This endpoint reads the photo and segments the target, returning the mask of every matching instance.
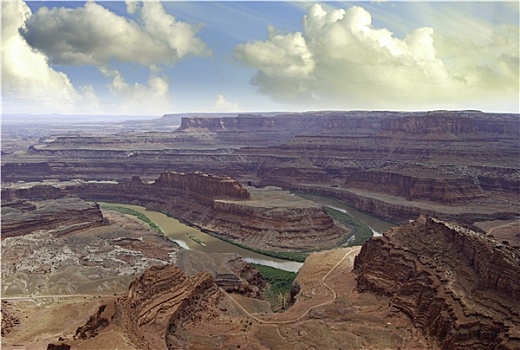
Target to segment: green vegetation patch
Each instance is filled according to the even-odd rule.
[[[202,240],[197,237],[193,235],[189,235],[188,237],[195,242],[201,245],[205,245],[205,244]]]
[[[292,284],[298,273],[283,270],[259,264],[252,264],[260,273],[263,279],[267,281],[269,285],[262,293],[262,297],[270,303],[273,311],[279,311],[285,308],[292,286]]]
[[[162,229],[145,215],[133,209],[128,208],[120,206],[113,205],[101,204],[101,208],[105,210],[109,210],[118,212],[122,214],[131,215],[136,217],[149,225],[150,228],[155,231],[161,233],[163,233]]]
[[[258,253],[263,255],[290,261],[300,262],[304,263],[306,259],[312,252],[290,252],[270,251],[258,249],[245,245],[236,242],[230,239],[216,233],[216,232],[206,230],[202,230],[205,232],[226,242],[247,250]]]
[[[360,220],[348,214],[338,210],[332,208],[326,207],[327,212],[332,219],[347,227],[351,229],[352,233],[351,237],[355,235],[355,239],[347,244],[347,246],[354,246],[363,245],[373,234],[372,230],[364,223]]]
[[[306,258],[310,255],[310,253],[298,252],[285,252],[271,251],[259,250],[250,248],[246,248],[263,255],[269,256],[280,259],[298,262],[305,262]]]

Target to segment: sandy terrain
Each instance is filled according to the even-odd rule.
[[[217,343],[219,348],[233,349],[237,348],[260,349],[312,349],[411,348],[422,349],[431,347],[424,337],[416,332],[408,319],[396,310],[388,309],[388,300],[368,294],[361,294],[355,291],[356,284],[355,277],[351,272],[354,258],[361,247],[325,251],[311,255],[300,271],[297,280],[301,287],[301,291],[295,304],[282,314],[265,313],[257,309],[256,313],[251,311],[252,307],[242,298],[230,294],[223,299],[220,306],[221,310],[227,310],[221,316],[210,323],[191,323],[176,332],[176,336],[184,341],[183,345],[191,349],[206,349]],[[235,307],[230,307],[230,300]]]
[[[409,320],[401,313],[388,307],[388,300],[367,293],[361,294],[356,291],[355,277],[351,272],[354,258],[360,247],[355,247],[312,254],[303,266],[297,279],[301,289],[295,304],[284,313],[272,314],[264,302],[236,295],[223,294],[218,306],[219,316],[210,320],[205,314],[206,310],[198,310],[191,320],[185,320],[182,327],[171,334],[180,348],[195,349],[219,348],[224,349],[356,349],[369,348],[373,349],[392,348],[420,349],[432,348],[424,338],[414,330]],[[79,349],[129,349],[133,348],[124,332],[117,324],[112,324],[95,337],[84,341],[72,340],[73,332],[97,311],[98,306],[109,302],[109,298],[86,297],[56,298],[52,300],[44,298],[13,302],[18,314],[27,316],[19,327],[2,340],[3,349],[37,349],[50,342],[59,343],[59,338]],[[39,326],[30,327],[36,320]]]
[[[494,236],[497,240],[502,242],[506,241],[512,246],[520,247],[520,219],[518,220],[500,220],[481,222],[477,223],[477,226],[486,231],[488,235]]]
[[[145,224],[133,217],[105,211],[104,216],[110,221],[110,225],[86,230],[59,237],[54,236],[48,232],[43,231],[19,237],[2,239],[2,297],[74,294],[107,295],[126,291],[128,283],[148,267],[155,264],[164,264],[173,262],[175,253],[179,248],[176,244],[150,230]]]

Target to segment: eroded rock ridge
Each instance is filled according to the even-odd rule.
[[[170,335],[184,322],[201,316],[200,311],[204,310],[205,321],[209,321],[217,314],[210,311],[216,307],[221,296],[220,292],[211,275],[202,272],[194,276],[187,276],[180,269],[173,265],[151,267],[138,278],[130,284],[128,294],[100,307],[96,314],[92,315],[85,325],[77,329],[75,338],[85,340],[95,336],[106,328],[111,327],[122,328],[132,341],[133,345],[141,349],[148,349],[153,350],[178,348],[178,343]]]
[[[520,250],[514,248],[467,229],[432,218],[422,216],[418,220],[388,231],[381,237],[373,238],[365,243],[355,261],[354,270],[357,275],[357,287],[359,291],[366,291],[390,297],[392,305],[409,316],[415,325],[437,341],[443,349],[518,349],[520,345]]]
[[[189,173],[201,170],[214,174],[227,175],[258,186],[277,186],[285,189],[324,194],[349,203],[357,208],[397,222],[405,222],[425,212],[445,220],[463,220],[469,222],[479,220],[510,219],[519,212],[515,203],[520,199],[520,118],[513,114],[484,113],[476,111],[390,112],[383,111],[365,112],[319,111],[315,112],[225,117],[196,116],[183,118],[180,127],[173,132],[156,132],[106,136],[59,136],[41,140],[23,154],[5,154],[2,159],[2,181],[39,181],[46,179],[126,180],[130,172],[148,181],[166,170]]]
[[[172,172],[164,172],[154,183],[146,183],[137,176],[126,182],[91,182],[57,183],[53,185],[38,185],[31,187],[2,189],[3,198],[14,200],[22,198],[60,198],[71,194],[89,200],[136,204],[167,213],[219,236],[260,250],[310,250],[333,247],[347,239],[348,230],[340,227],[331,219],[323,207],[278,189],[246,189],[237,181],[229,177],[209,175],[201,173],[183,174]]]
[[[56,236],[67,234],[76,231],[100,226],[106,224],[106,222],[97,203],[87,203],[76,197],[67,197],[54,201],[47,201],[43,200],[34,202],[23,200],[10,201],[3,197],[2,204],[2,238],[18,236],[29,234],[36,231],[44,230],[48,230]],[[29,196],[24,199],[30,199]]]

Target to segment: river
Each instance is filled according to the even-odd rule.
[[[174,218],[168,216],[160,212],[149,210],[143,207],[134,205],[123,204],[105,203],[107,204],[130,208],[145,215],[159,226],[167,237],[175,242],[185,249],[191,249],[211,253],[235,253],[243,257],[245,261],[269,266],[288,271],[297,272],[303,263],[289,261],[281,259],[274,258],[245,249],[219,239],[205,233],[194,227],[189,226]],[[396,225],[358,211],[336,200],[330,198],[313,195],[301,195],[302,197],[323,205],[345,212],[365,222],[372,230],[376,236]],[[193,237],[202,243],[198,243],[190,237]]]
[[[149,210],[140,206],[115,203],[105,203],[109,205],[115,205],[132,209],[145,215],[159,226],[165,235],[185,249],[191,249],[211,253],[235,253],[243,257],[245,261],[269,266],[288,271],[297,272],[303,263],[295,262],[274,258],[245,249],[219,239],[203,232],[196,228],[187,225],[174,218],[168,216],[160,212]],[[189,237],[194,237],[205,245],[196,242]]]
[[[330,208],[338,210],[348,214],[364,222],[372,231],[375,236],[381,236],[383,232],[398,225],[387,221],[382,220],[378,218],[360,211],[348,206],[341,202],[335,199],[327,197],[317,195],[301,194],[297,194],[301,197],[312,201]]]

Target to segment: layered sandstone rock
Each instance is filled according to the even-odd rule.
[[[506,114],[495,114],[495,120],[491,121],[487,118],[487,114],[477,111],[443,111],[441,110],[422,113],[415,113],[411,115],[404,115],[403,118],[394,120],[387,119],[382,122],[381,129],[396,132],[403,131],[401,132],[416,134],[426,134],[447,135],[473,137],[478,137],[477,134],[490,134],[506,136],[508,135],[513,136],[518,135],[518,122]]]
[[[520,154],[520,119],[518,115],[489,113],[474,111],[394,112],[314,112],[271,115],[240,115],[236,117],[185,117],[179,129],[174,132],[133,134],[122,137],[115,135],[107,137],[58,137],[47,140],[29,150],[23,157],[3,157],[2,180],[7,181],[52,179],[125,180],[130,172],[148,180],[154,179],[157,174],[173,168],[178,172],[190,173],[201,170],[216,174],[227,174],[262,186],[273,185],[288,189],[306,188],[312,192],[322,192],[323,188],[338,188],[356,191],[363,198],[350,204],[376,202],[369,196],[363,196],[362,191],[369,191],[375,194],[394,196],[403,200],[426,204],[435,212],[443,213],[450,210],[436,210],[440,206],[451,206],[462,212],[468,207],[480,207],[484,213],[494,214],[518,212],[516,204],[520,195],[520,169],[517,164]],[[424,209],[414,203],[390,203],[384,200],[373,205],[373,213],[386,218],[403,222]],[[361,210],[371,210],[366,204]],[[390,210],[393,216],[385,216]]]
[[[199,227],[221,237],[261,250],[313,250],[334,247],[347,239],[347,230],[336,225],[326,212],[323,207],[276,188],[259,189],[251,188],[247,190],[237,181],[229,177],[209,175],[201,173],[185,174],[165,172],[154,183],[147,183],[136,177],[123,183],[107,182],[92,182],[58,183],[52,186],[36,186],[28,188],[5,188],[2,193],[7,198],[39,198],[44,195],[58,198],[71,194],[90,200],[135,204],[162,211]]]
[[[355,261],[354,270],[357,275],[358,290],[389,296],[392,304],[411,318],[416,326],[429,336],[437,340],[443,349],[465,349],[469,348],[488,349],[514,349],[520,347],[520,308],[518,302],[520,298],[520,251],[507,246],[467,229],[431,218],[421,217],[417,220],[386,232],[383,237],[373,238],[365,244]]]
[[[185,276],[176,266],[168,266],[159,268],[151,268],[130,285],[127,297],[121,300],[123,307],[123,318],[128,326],[135,332],[135,342],[144,349],[163,349],[167,347],[164,335],[167,331],[174,331],[177,326],[187,319],[197,317],[196,311],[213,309],[220,298],[219,291],[210,275],[204,272],[192,277]]]
[[[225,254],[219,253],[208,254],[203,252],[192,250],[182,250],[176,254],[175,264],[187,275],[193,276],[201,272],[206,272],[213,276],[216,284],[228,293],[236,293],[250,297],[259,298],[261,291],[265,288],[266,284],[258,270],[252,265],[242,259],[239,255],[230,253]]]
[[[88,203],[76,197],[67,197],[62,199],[32,202],[22,201],[2,202],[2,238],[25,235],[40,230],[49,230],[56,236],[64,235],[74,231],[97,227],[106,224],[98,204],[94,203]]]
[[[173,265],[151,267],[131,283],[127,295],[107,304],[101,305],[96,313],[90,317],[86,324],[76,330],[75,340],[87,340],[105,329],[116,329],[127,334],[134,346],[140,349],[148,349],[152,350],[176,348],[168,334],[175,332],[176,327],[181,326],[185,321],[204,316],[204,321],[209,322],[216,314],[215,308],[221,296],[220,292],[211,275],[203,272],[191,277],[184,274],[180,269]]]
[[[388,194],[410,200],[427,199],[431,201],[444,203],[444,204],[460,202],[465,203],[474,199],[483,197],[483,190],[469,177],[462,177],[444,174],[438,174],[427,176],[423,173],[411,175],[404,175],[398,172],[384,171],[359,171],[346,178],[345,185],[346,188],[355,188],[367,190],[372,190],[377,187],[377,192]]]
[[[184,174],[186,173],[166,172],[161,174],[159,178],[155,181],[154,185],[171,191],[175,189],[181,191],[182,195],[188,197],[193,197],[202,202],[210,201],[217,198],[221,199],[225,198],[229,198],[237,200],[250,198],[249,192],[241,186],[241,184],[231,177],[225,176],[218,176],[199,172]]]

